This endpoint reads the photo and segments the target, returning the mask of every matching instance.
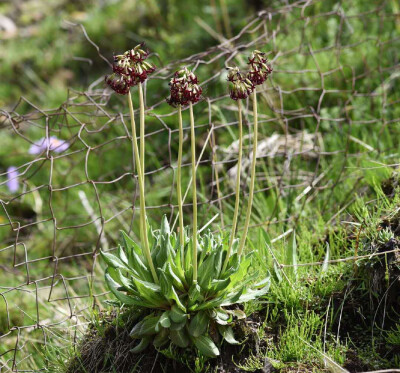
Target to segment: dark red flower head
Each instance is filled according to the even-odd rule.
[[[263,84],[267,79],[273,70],[267,59],[263,56],[266,54],[257,50],[254,50],[250,57],[248,63],[250,66],[249,72],[247,73],[247,77],[255,86]]]
[[[127,80],[126,76],[118,73],[112,73],[111,75],[107,75],[105,78],[106,83],[116,92],[123,95],[128,94],[130,87],[130,86]]]
[[[247,78],[243,76],[238,67],[233,68],[228,68],[229,70],[227,78],[229,85],[230,97],[234,100],[243,99],[247,98],[254,89],[253,83]]]
[[[108,85],[118,93],[123,94],[127,94],[129,91],[129,87],[137,85],[140,81],[142,84],[155,69],[155,65],[146,61],[145,61],[150,53],[144,49],[144,43],[142,43],[121,55],[115,55],[114,58],[113,70],[114,74],[105,77]],[[118,88],[118,90],[114,89],[115,85],[116,77],[120,80],[124,81],[126,88],[122,90]],[[119,87],[124,84],[120,82],[116,85]]]
[[[170,96],[166,99],[167,103],[172,106],[177,107],[178,105],[185,106],[190,103],[195,103],[199,101],[201,97],[202,92],[202,88],[198,84],[198,80],[195,74],[191,71],[185,67],[183,69],[176,71],[173,77],[169,82],[170,88]]]

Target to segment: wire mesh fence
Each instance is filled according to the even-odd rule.
[[[251,228],[264,227],[270,231],[273,243],[284,239],[301,219],[307,219],[312,226],[315,216],[302,217],[302,211],[324,194],[324,201],[337,198],[339,202],[324,206],[332,224],[337,222],[348,207],[366,188],[359,180],[361,168],[398,167],[396,158],[400,111],[396,111],[400,98],[395,88],[399,77],[399,14],[393,13],[389,0],[365,7],[366,11],[354,14],[349,3],[302,0],[258,12],[236,36],[226,39],[201,20],[203,29],[217,39],[218,44],[204,52],[165,65],[159,60],[159,67],[145,87],[146,107],[146,174],[147,207],[150,221],[157,222],[166,213],[172,223],[176,222],[177,208],[175,187],[177,128],[176,112],[165,103],[169,79],[179,66],[186,65],[196,70],[202,82],[205,98],[195,106],[198,166],[202,186],[199,191],[200,227],[229,229],[234,198],[233,186],[237,169],[236,106],[229,98],[226,87],[226,67],[235,65],[244,66],[248,55],[254,48],[266,51],[274,69],[272,77],[258,90],[260,141],[257,151],[257,185],[255,198],[265,202],[265,209],[254,209]],[[114,250],[118,237],[118,230],[123,229],[135,235],[137,231],[137,192],[128,121],[128,110],[123,100],[104,87],[100,76],[85,92],[69,90],[67,100],[55,109],[42,109],[23,97],[12,110],[0,110],[2,139],[13,137],[12,148],[3,140],[8,160],[15,167],[1,172],[0,258],[0,371],[40,371],[35,355],[50,337],[68,341],[78,337],[90,320],[90,310],[107,298],[102,269],[97,259],[100,250]],[[251,157],[252,123],[251,100],[245,102],[245,154],[242,166],[242,195],[246,198]],[[190,187],[190,159],[184,158],[187,191]],[[185,149],[189,146],[188,114],[184,109],[185,133]],[[186,193],[185,222],[190,223],[190,193]],[[362,157],[386,162],[365,165],[356,161]],[[329,260],[332,264],[356,258],[336,256]],[[382,139],[386,136],[393,137],[392,147],[388,149]],[[322,260],[297,264],[303,266],[323,265]],[[286,205],[289,195],[292,206]]]

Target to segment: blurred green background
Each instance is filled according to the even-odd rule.
[[[0,106],[11,105],[22,95],[48,107],[60,104],[66,97],[66,86],[84,90],[95,79],[107,72],[107,65],[98,55],[95,48],[89,44],[78,24],[83,24],[91,40],[101,48],[102,54],[111,60],[113,52],[120,53],[143,41],[147,43],[149,49],[157,52],[159,59],[157,66],[203,51],[219,42],[204,30],[204,23],[213,30],[219,31],[228,36],[233,35],[245,25],[249,17],[257,10],[275,3],[266,1],[216,1],[143,0],[139,1],[97,0],[80,1],[50,0],[17,0],[0,3],[0,12],[3,16],[3,31],[0,35],[2,42],[0,54],[2,84],[0,88]],[[224,15],[227,11],[228,26],[224,29]]]

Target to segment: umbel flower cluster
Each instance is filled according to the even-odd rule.
[[[252,93],[256,86],[264,83],[272,72],[272,68],[265,56],[266,53],[254,50],[249,58],[249,71],[245,75],[241,73],[237,67],[229,69],[227,80],[230,82],[230,97],[234,100],[245,99]]]
[[[265,57],[265,53],[256,50],[254,50],[249,58],[249,62],[250,68],[247,74],[247,78],[252,82],[254,86],[263,84],[267,80],[268,76],[272,73],[273,70],[267,59]]]
[[[170,87],[170,95],[166,100],[171,106],[176,107],[179,105],[184,106],[188,105],[190,103],[195,103],[199,101],[201,97],[202,92],[202,88],[198,84],[198,80],[195,74],[191,71],[184,67],[183,69],[176,71],[173,77],[169,83]]]
[[[123,54],[114,56],[113,73],[105,77],[106,83],[116,92],[123,95],[128,94],[130,87],[137,85],[139,83],[143,83],[155,69],[155,65],[147,61],[146,60],[150,52],[144,49],[144,43],[141,43],[132,49],[127,51]]]
[[[227,79],[229,82],[230,97],[234,100],[244,99],[248,97],[254,89],[253,83],[240,72],[238,66],[233,68],[229,68],[228,76]]]

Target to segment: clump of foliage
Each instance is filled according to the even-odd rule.
[[[259,275],[257,271],[251,271],[252,253],[239,257],[236,240],[224,271],[223,264],[228,253],[228,240],[209,232],[198,237],[198,282],[193,281],[192,239],[185,239],[183,250],[175,233],[171,232],[165,215],[160,229],[152,232],[152,260],[157,269],[159,283],[155,282],[142,254],[141,249],[126,233],[122,232],[122,244],[115,255],[110,253],[101,253],[108,266],[106,273],[106,283],[120,303],[130,306],[145,307],[149,309],[149,314],[135,325],[129,334],[134,338],[138,338],[141,342],[133,349],[139,353],[152,342],[155,347],[162,347],[170,342],[183,348],[193,345],[205,356],[212,357],[219,355],[219,350],[215,343],[219,340],[218,333],[227,343],[237,344],[231,326],[235,319],[246,318],[245,314],[237,305],[254,299],[267,293],[269,286],[269,278],[254,284]]]

